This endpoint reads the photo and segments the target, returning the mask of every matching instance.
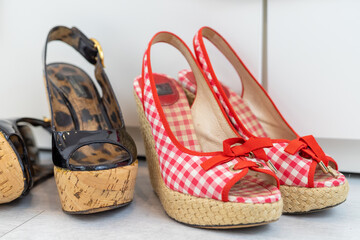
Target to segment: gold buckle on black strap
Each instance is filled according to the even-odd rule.
[[[90,38],[91,41],[94,42],[94,46],[97,50],[99,54],[100,60],[101,63],[104,68],[105,68],[104,61],[104,56],[102,48],[99,42],[94,38]],[[96,59],[97,61],[99,60],[97,59]]]
[[[51,119],[47,118],[48,117],[43,117],[43,121],[46,123],[51,123]]]

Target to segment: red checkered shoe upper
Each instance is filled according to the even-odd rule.
[[[199,125],[205,126],[209,124],[207,119],[213,119],[211,109],[203,118],[196,112],[190,108],[183,90],[175,80],[165,75],[152,73],[150,61],[150,46],[157,42],[163,42],[167,39],[172,38],[171,45],[175,45],[186,57],[192,67],[198,67],[196,62],[183,42],[174,35],[163,32],[156,35],[150,43],[149,47],[144,56],[142,77],[137,78],[134,82],[134,88],[137,96],[143,104],[145,116],[150,124],[155,143],[155,147],[158,157],[162,179],[168,188],[173,190],[198,197],[209,198],[225,201],[253,203],[269,203],[279,201],[281,196],[276,184],[277,178],[267,166],[259,161],[248,151],[243,151],[249,145],[257,158],[266,156],[262,149],[272,144],[270,140],[260,140],[258,149],[247,141],[242,140],[226,119],[226,115],[213,95],[209,95],[213,99],[207,98],[208,102],[217,114],[225,119],[219,120],[218,124],[226,123],[227,127],[223,127],[225,132],[230,130],[233,138],[230,142],[237,142],[228,146],[227,151],[221,151],[222,144],[225,139],[221,139],[222,133],[214,139],[212,133],[216,127],[207,129],[209,133],[205,134],[198,130]],[[214,145],[221,146],[211,151],[207,151],[207,145],[206,141],[210,141]],[[201,82],[205,80],[199,67],[197,72],[202,76]],[[272,176],[274,181],[269,181],[266,175]],[[208,89],[210,94],[211,90],[209,85],[205,85]],[[256,138],[251,140],[255,143],[259,142]]]
[[[205,27],[198,31],[194,38],[194,47],[197,59],[210,83],[210,84],[223,107],[237,131],[246,138],[254,136],[265,137],[271,137],[274,143],[273,147],[264,149],[267,155],[270,160],[278,170],[277,175],[282,185],[309,187],[332,187],[341,185],[345,183],[345,178],[341,173],[337,171],[337,164],[333,159],[325,155],[314,139],[310,136],[302,138],[294,131],[281,115],[272,101],[266,92],[251,74],[226,40],[211,28]],[[234,67],[238,73],[242,81],[243,89],[243,93],[239,95],[220,83],[213,69],[204,43],[202,38],[205,38],[215,45],[226,57]],[[196,83],[192,80],[193,74],[188,70],[184,70],[179,73],[179,80],[183,86],[191,92],[195,93],[197,88]],[[251,102],[251,107],[257,108],[256,115],[246,103]]]

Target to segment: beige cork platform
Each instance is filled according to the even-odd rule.
[[[349,189],[349,185],[346,179],[346,182],[340,186],[334,187],[311,188],[288,186],[280,186],[280,190],[284,201],[284,213],[294,214],[298,214],[318,211],[337,206],[346,200],[348,193]]]
[[[24,173],[21,167],[20,162],[21,161],[17,156],[13,149],[1,131],[0,134],[0,204],[10,202],[20,197],[24,191],[25,185]]]
[[[132,201],[134,193],[135,182],[138,166],[138,162],[137,160],[130,165],[106,170],[90,171],[72,171],[54,166],[54,175],[59,194],[62,207],[63,210],[68,213],[79,214],[87,214],[105,211],[114,208],[124,206]]]
[[[158,157],[155,148],[155,144],[150,125],[146,118],[141,102],[135,92],[135,98],[143,136],[145,144],[146,156],[150,174],[151,183],[155,191],[158,196],[163,207],[168,216],[179,222],[195,227],[214,229],[224,229],[248,227],[262,225],[278,220],[282,213],[282,200],[274,203],[256,204],[224,202],[206,198],[200,198],[185,194],[172,190],[166,186],[161,176]]]

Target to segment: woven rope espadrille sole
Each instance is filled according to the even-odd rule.
[[[349,185],[347,181],[345,183],[339,186],[333,187],[311,188],[302,187],[286,186],[280,186],[280,190],[284,201],[284,213],[298,214],[318,211],[333,207],[343,203],[346,199],[349,189]]]
[[[139,99],[135,92],[136,103],[145,145],[147,163],[149,168],[151,183],[167,215],[177,221],[194,227],[224,229],[247,227],[262,225],[278,220],[281,217],[283,201],[281,200],[274,203],[256,204],[243,203],[225,202],[219,201],[212,199],[195,197],[187,194],[180,193],[171,189],[166,186],[161,176],[159,162],[155,148],[155,144],[150,125],[146,118],[142,105]]]
[[[23,192],[25,187],[24,178],[24,174],[19,161],[20,161],[17,156],[13,149],[8,142],[3,134],[0,131],[0,204],[10,202],[20,197]]]
[[[105,211],[111,209],[124,206],[131,202],[133,198],[138,165],[137,159],[135,162],[127,166],[114,168],[105,170],[91,171],[72,171],[64,169],[58,167],[54,167],[54,174],[63,210],[68,213],[73,214],[87,214]]]

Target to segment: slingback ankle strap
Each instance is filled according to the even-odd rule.
[[[155,82],[152,70],[151,61],[151,50],[152,46],[158,43],[165,43],[173,47],[179,51],[183,55],[190,67],[195,76],[196,81],[203,86],[204,92],[206,94],[212,95],[214,100],[214,104],[218,105],[219,109],[227,121],[226,113],[222,108],[220,102],[215,98],[215,94],[207,81],[205,76],[201,70],[199,63],[195,59],[191,51],[183,41],[177,36],[169,32],[158,32],[150,41],[144,55],[143,59],[142,72],[142,76],[139,81],[140,88],[142,89],[142,96],[141,98],[143,105],[147,99],[145,92],[145,88],[153,92],[150,94],[154,97],[155,103],[158,107],[163,122],[167,129],[171,129],[165,116],[161,106],[159,96],[156,90]],[[184,148],[177,140],[171,131],[169,131],[169,135],[173,142],[177,144],[177,146],[185,152],[188,152],[188,149]],[[235,131],[229,121],[229,128]],[[196,105],[196,100],[193,105]],[[146,109],[146,106],[143,107]]]
[[[51,126],[50,121],[46,121],[38,119],[32,118],[21,118],[16,120],[16,123],[27,123],[35,127],[41,127],[45,129],[47,131],[51,133]]]
[[[139,84],[143,92],[144,90],[144,78],[148,78],[150,75],[150,77],[153,81],[152,76],[152,71],[150,55],[151,53],[151,48],[154,44],[162,42],[166,43],[172,46],[181,52],[181,53],[189,64],[194,74],[203,74],[201,73],[203,72],[199,71],[200,67],[196,61],[190,50],[186,45],[180,38],[173,34],[169,32],[159,32],[151,39],[149,43],[146,51],[143,58],[142,73],[142,77],[140,80]],[[144,100],[144,98],[141,99]]]
[[[48,90],[50,96],[48,75],[47,68],[47,47],[49,42],[56,41],[61,41],[71,46],[83,56],[87,61],[95,66],[95,76],[102,90],[103,95],[102,97],[102,101],[106,111],[108,112],[114,112],[115,114],[109,118],[110,123],[113,128],[117,129],[121,128],[125,126],[122,114],[119,105],[117,101],[113,90],[104,69],[104,58],[101,46],[97,40],[88,38],[79,30],[75,27],[71,28],[72,29],[62,26],[57,26],[50,30],[47,37],[44,50],[43,63],[44,61],[44,73]],[[52,122],[52,128],[55,129],[54,125]]]
[[[50,123],[39,119],[31,118],[21,118],[17,119],[12,119],[4,120],[0,120],[0,130],[5,134],[7,138],[14,134],[19,136],[20,137],[21,137],[21,133],[20,135],[18,128],[17,130],[17,125],[21,123],[27,123],[35,127],[37,127],[39,126],[43,128],[49,132],[51,132],[50,127]]]
[[[70,29],[66,27],[62,26],[58,26],[51,29],[48,34],[46,42],[44,58],[44,62],[46,65],[46,60],[47,44],[52,41],[58,40],[66,43],[71,46],[81,54],[85,59],[92,64],[96,64],[98,62],[100,53],[99,54],[98,49],[95,45],[95,42],[85,36],[81,31],[74,27]]]

